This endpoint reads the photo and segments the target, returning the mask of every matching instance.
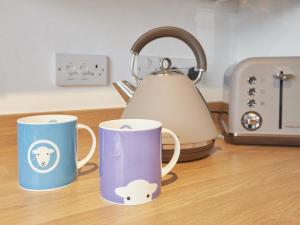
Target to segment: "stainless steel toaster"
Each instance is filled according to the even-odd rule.
[[[228,111],[227,124],[223,120],[224,130],[224,137],[227,142],[238,144],[290,145],[300,145],[300,57],[258,57],[256,58],[248,58],[233,66],[226,71],[224,78],[224,100],[228,105]]]

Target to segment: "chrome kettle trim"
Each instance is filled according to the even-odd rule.
[[[143,79],[141,78],[136,74],[134,70],[136,59],[138,55],[138,53],[136,53],[132,52],[131,62],[130,65],[131,75],[133,76],[137,83],[138,83]],[[198,72],[197,78],[194,80],[193,81],[194,84],[196,84],[201,80],[202,76],[205,71],[205,70],[201,68],[199,69],[195,67],[194,69]],[[163,59],[165,59],[164,57]]]

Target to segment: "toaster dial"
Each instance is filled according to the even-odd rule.
[[[256,103],[255,99],[250,99],[250,101],[249,99],[247,103],[250,108],[254,108],[256,104]]]
[[[255,96],[256,92],[256,89],[254,88],[249,88],[248,91],[248,95],[251,96]]]
[[[253,131],[258,129],[262,124],[262,118],[258,113],[253,111],[248,111],[250,112],[246,112],[242,117],[241,122],[243,127],[248,130]]]
[[[248,77],[248,82],[251,86],[252,85],[256,84],[257,80],[255,76],[252,76]]]

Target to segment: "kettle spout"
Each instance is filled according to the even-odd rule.
[[[113,83],[113,85],[117,91],[118,91],[121,96],[125,101],[127,104],[129,100],[133,95],[136,89],[136,87],[134,85],[127,81],[123,80],[124,81],[117,81]]]

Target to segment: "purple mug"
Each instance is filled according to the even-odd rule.
[[[102,197],[107,201],[118,204],[131,205],[137,205],[149,202],[156,198],[160,194],[161,184],[161,178],[171,171],[176,164],[180,154],[180,144],[176,135],[171,131],[162,127],[161,123],[157,121],[140,119],[121,119],[103,122],[99,125],[100,143],[100,183]],[[171,160],[166,166],[162,168],[161,153],[162,149],[161,136],[162,133],[168,133],[173,137],[175,145],[174,153]]]

